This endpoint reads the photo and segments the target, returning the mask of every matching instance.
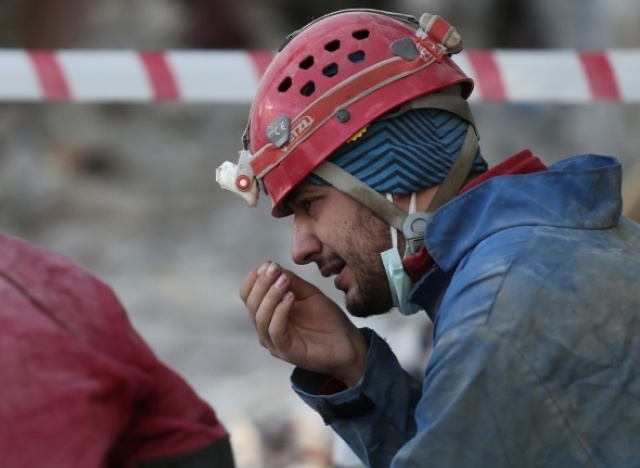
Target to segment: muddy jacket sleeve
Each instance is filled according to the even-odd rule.
[[[483,348],[486,341],[482,327],[469,327],[445,338],[431,356],[423,390],[421,384],[401,368],[392,351],[383,339],[370,331],[362,330],[371,340],[364,376],[356,386],[331,395],[319,395],[320,382],[327,378],[299,369],[295,370],[292,377],[294,389],[307,404],[316,410],[338,435],[342,437],[367,467],[389,467],[508,466],[507,453],[501,443],[502,439],[492,411],[511,407],[516,414],[517,398],[507,392],[512,401],[497,402],[486,394],[489,387],[497,399],[505,395],[499,393],[486,369]],[[535,393],[532,398],[541,397]],[[522,392],[527,388],[523,383]]]
[[[356,386],[340,392],[329,395],[319,395],[318,392],[328,377],[298,368],[293,372],[292,381],[294,390],[307,404],[318,412],[326,423],[330,425],[337,434],[341,436],[367,466],[376,467],[388,467],[396,454],[416,433],[416,425],[414,417],[415,408],[421,396],[421,383],[401,368],[395,356],[385,341],[369,329],[363,328],[362,332],[369,341],[370,345],[364,375]]]

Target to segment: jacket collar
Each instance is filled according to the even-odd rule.
[[[461,194],[496,176],[519,174],[526,174],[546,170],[546,166],[537,158],[532,155],[530,151],[524,150],[507,159],[474,179],[463,187],[460,192]],[[404,268],[413,279],[415,281],[419,279],[433,267],[435,262],[424,245],[419,252],[403,260]]]

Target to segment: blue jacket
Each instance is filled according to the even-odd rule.
[[[357,386],[328,396],[317,395],[321,377],[297,368],[291,378],[296,392],[329,423],[369,467],[425,467],[640,467],[640,226],[621,215],[621,166],[613,157],[585,155],[562,161],[539,173],[494,177],[452,200],[434,214],[427,225],[426,244],[437,264],[415,287],[411,300],[422,305],[434,322],[434,347],[422,383],[405,373],[384,340],[370,330],[362,330],[371,341],[365,373]]]

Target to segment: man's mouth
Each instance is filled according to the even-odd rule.
[[[343,262],[334,262],[330,264],[323,266],[320,270],[321,275],[324,277],[330,277],[335,275],[339,275],[345,267],[347,265]]]
[[[347,264],[344,260],[337,256],[333,256],[327,261],[318,264],[319,270],[322,276],[327,278],[335,276],[334,285],[338,290],[345,291],[348,289],[348,284],[346,272],[348,268]]]

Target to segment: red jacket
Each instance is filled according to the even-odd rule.
[[[110,288],[90,273],[61,256],[12,237],[0,234],[0,464],[3,468],[44,466],[51,468],[135,467],[142,460],[161,459],[172,460],[174,464],[161,466],[189,466],[188,460],[195,461],[200,453],[214,459],[209,466],[233,466],[232,457],[227,433],[208,404],[201,400],[184,380],[159,360],[132,327],[123,308]]]

